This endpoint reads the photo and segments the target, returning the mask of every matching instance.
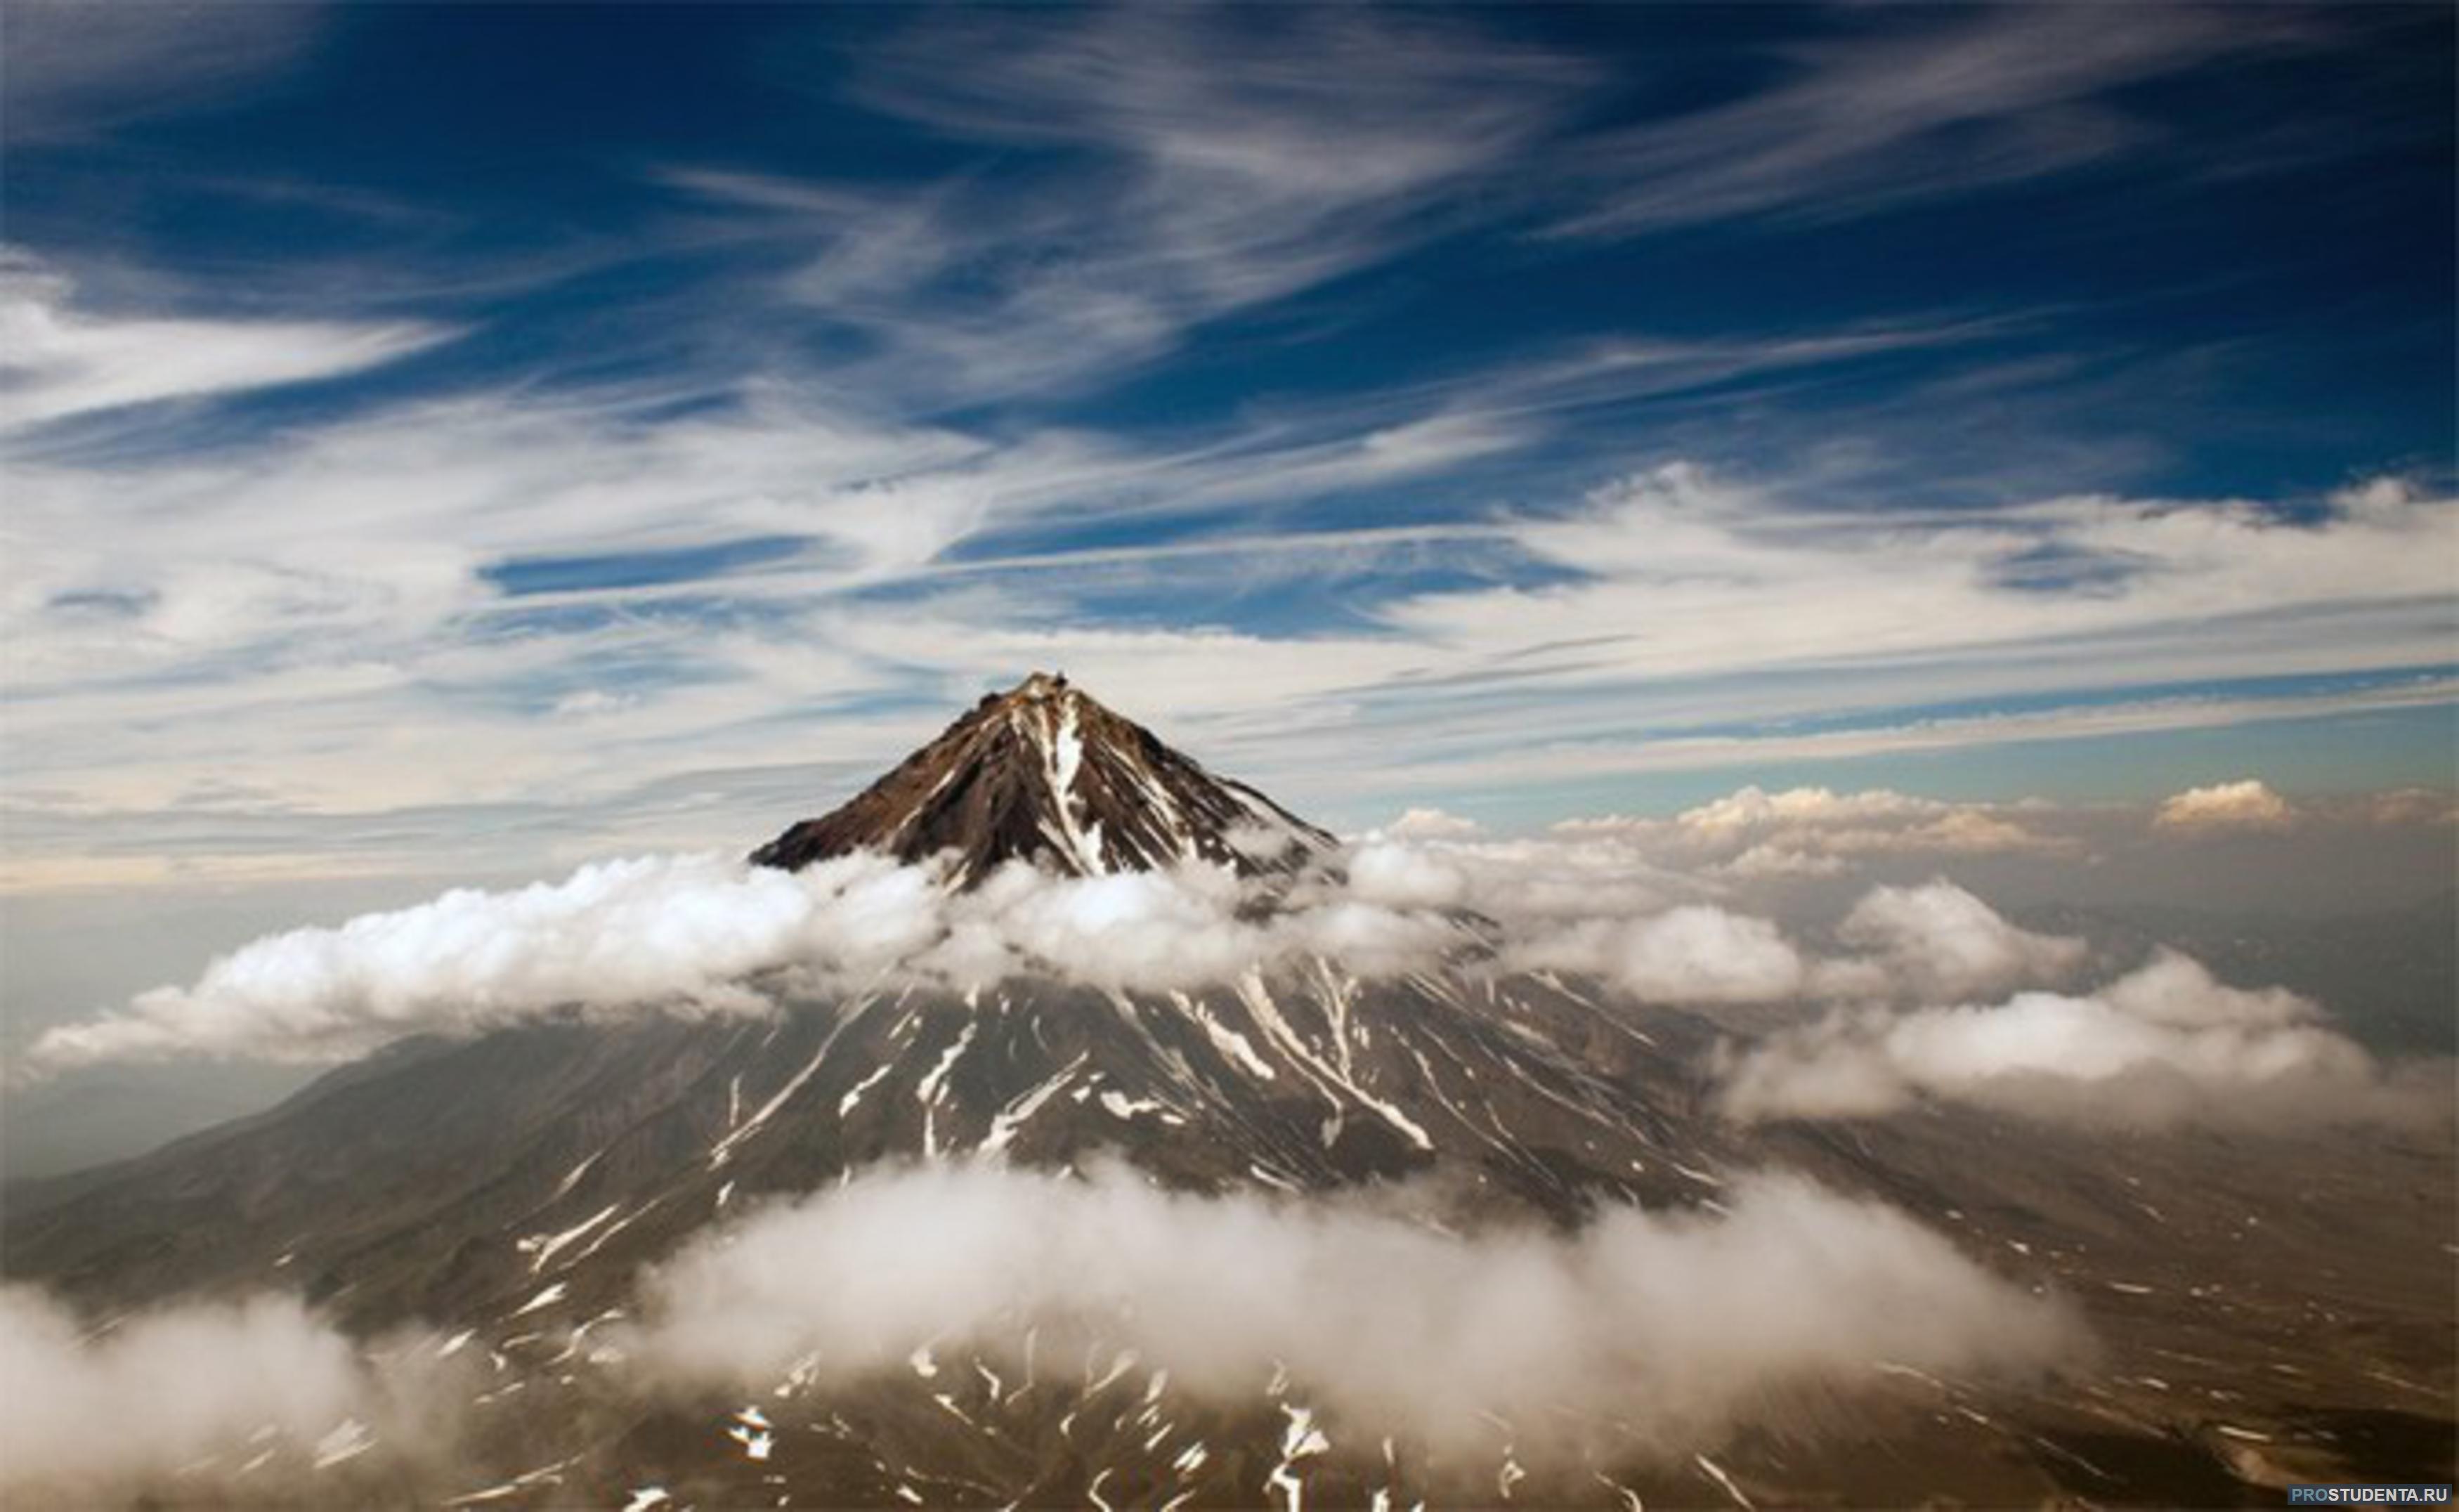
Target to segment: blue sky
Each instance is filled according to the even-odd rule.
[[[611,850],[745,844],[886,766],[981,689],[1054,665],[1205,757],[1337,824],[1435,804],[1510,827],[1607,809],[1657,813],[1750,782],[1891,786],[1958,797],[2132,800],[2247,775],[2310,792],[2450,783],[2454,746],[2453,19],[2442,6],[836,8],[397,5],[7,8],[0,442],[6,448],[10,885],[25,889],[557,860]]]

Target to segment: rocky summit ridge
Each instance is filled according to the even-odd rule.
[[[1069,876],[1156,870],[1186,862],[1210,862],[1249,876],[1289,871],[1332,848],[1334,838],[1245,784],[1217,776],[1138,724],[1114,712],[1057,673],[1035,672],[1009,691],[986,695],[942,733],[857,795],[826,814],[798,822],[751,854],[752,862],[791,871],[863,849],[913,864],[948,854],[953,884],[968,888],[1013,860]]]

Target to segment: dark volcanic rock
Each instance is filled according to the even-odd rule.
[[[1290,869],[1331,847],[1332,837],[1245,785],[1214,776],[1142,726],[1111,711],[1060,677],[1036,673],[1006,694],[987,696],[937,738],[860,794],[826,815],[798,823],[751,855],[755,863],[791,870],[866,848],[913,863],[954,851],[956,882],[969,887],[1010,859],[1074,875],[1157,869],[1191,859],[1225,865],[1250,875]]]

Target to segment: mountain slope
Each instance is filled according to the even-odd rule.
[[[1243,784],[1223,780],[1058,677],[1037,673],[1007,693],[988,695],[939,736],[853,799],[821,817],[799,822],[751,855],[755,863],[790,870],[858,850],[872,850],[911,863],[953,852],[955,880],[970,886],[1002,864],[1019,860],[1071,876],[1156,869],[1187,861],[1212,862],[1247,874],[1288,870],[1331,849],[1332,838]]]
[[[546,1275],[613,1297],[634,1269],[736,1200],[810,1190],[881,1159],[982,1156],[1059,1169],[1114,1152],[1177,1187],[1321,1189],[1435,1168],[1566,1218],[1599,1196],[1664,1203],[1707,1195],[1724,1143],[1679,1132],[1699,1123],[1695,1088],[1664,1044],[1700,1051],[1705,1028],[1669,1015],[1639,1038],[1569,985],[1523,977],[1478,985],[1362,983],[1320,967],[1314,979],[1253,977],[1231,988],[1155,997],[1019,982],[972,998],[901,991],[792,1005],[766,1018],[535,1026],[464,1044],[407,1046],[311,1087],[274,1113],[120,1166],[116,1180],[11,1213],[9,1263],[110,1304],[284,1271],[368,1328],[518,1306]],[[602,1211],[608,1216],[546,1267],[506,1239],[560,1232]]]

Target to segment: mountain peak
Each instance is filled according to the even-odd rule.
[[[1184,861],[1207,861],[1251,874],[1289,871],[1333,845],[1332,838],[1246,785],[1215,775],[1069,682],[1063,673],[1036,671],[1007,692],[987,694],[936,738],[852,799],[823,816],[796,824],[752,854],[754,863],[791,870],[867,848],[914,863],[953,850],[956,884],[970,887],[1011,859],[1072,876],[1155,870]]]

